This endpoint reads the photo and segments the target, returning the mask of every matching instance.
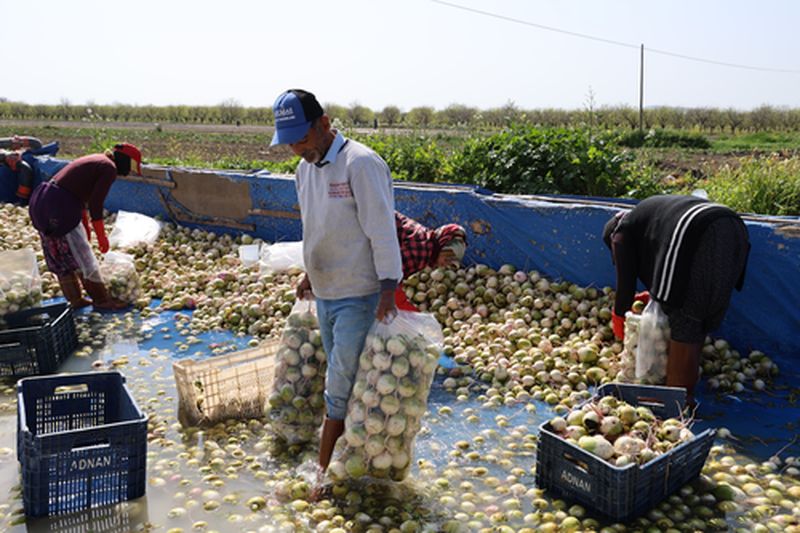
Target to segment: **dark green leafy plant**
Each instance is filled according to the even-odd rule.
[[[629,155],[617,149],[606,135],[591,135],[587,130],[571,129],[539,129],[527,127],[516,127],[490,137],[470,139],[461,152],[453,157],[453,181],[476,184],[497,192],[517,194],[540,194],[544,193],[601,196],[623,196],[627,190],[628,178],[623,164],[630,159]]]

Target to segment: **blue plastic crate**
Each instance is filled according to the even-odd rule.
[[[647,512],[668,496],[699,475],[712,445],[716,430],[708,429],[644,465],[631,464],[624,467],[617,467],[567,441],[553,432],[548,422],[541,424],[537,454],[536,479],[537,486],[565,498],[574,500],[615,521],[625,522]],[[681,388],[635,385],[610,383],[602,386],[595,392],[598,397],[612,395],[632,405],[649,407],[658,418],[678,417],[685,407],[686,391]]]
[[[78,340],[73,311],[67,303],[58,303],[24,310],[3,316],[5,326],[0,331],[0,377],[17,377],[33,375],[51,374],[57,370],[59,365],[74,351],[78,344]]]
[[[137,498],[145,494],[147,438],[147,418],[138,407],[125,384],[125,378],[118,372],[98,372],[24,378],[17,383],[18,405],[18,455],[22,468],[23,497],[26,516],[49,516],[63,514]]]

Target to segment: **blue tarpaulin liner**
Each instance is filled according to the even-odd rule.
[[[568,280],[583,286],[614,286],[614,273],[609,253],[601,238],[603,225],[613,213],[633,203],[605,198],[554,196],[525,197],[493,194],[489,191],[467,186],[440,186],[397,182],[395,192],[397,209],[431,227],[454,222],[466,227],[468,243],[466,262],[482,262],[494,267],[509,263],[526,270],[536,270],[551,278]],[[286,176],[147,166],[143,177],[120,177],[113,186],[105,205],[110,211],[125,210],[173,220],[185,225],[226,232],[245,232],[271,242],[301,240],[301,225],[293,179]],[[759,349],[770,355],[785,370],[800,371],[800,297],[800,219],[796,217],[752,217],[745,217],[752,247],[743,291],[734,293],[726,318],[717,334],[741,351]],[[39,179],[53,176],[67,161],[40,156],[35,167]]]

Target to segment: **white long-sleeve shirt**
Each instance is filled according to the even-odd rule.
[[[374,151],[358,142],[348,139],[338,133],[321,164],[311,164],[302,159],[296,171],[296,188],[301,212],[304,262],[315,296],[324,299],[337,299],[369,295],[381,290],[379,280],[402,280],[402,266],[394,219],[394,203],[392,179],[388,166]]]

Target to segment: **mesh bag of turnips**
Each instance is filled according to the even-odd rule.
[[[138,274],[135,268],[134,256],[120,252],[115,252],[111,251],[104,255],[102,262],[100,264],[100,274],[108,290],[111,297],[125,303],[132,304],[140,297],[140,283]]]
[[[41,302],[42,294],[42,284],[35,252],[29,248],[0,252],[0,324],[3,315],[38,306]]]
[[[359,358],[359,368],[348,405],[343,442],[328,470],[329,477],[336,480],[369,476],[400,481],[406,478],[412,464],[414,443],[421,426],[421,419],[427,408],[427,400],[443,341],[441,326],[432,314],[415,312],[399,311],[397,315],[390,323],[375,322],[367,335],[365,346]]]
[[[666,379],[666,371],[670,334],[670,330],[668,317],[656,300],[651,299],[642,313],[639,324],[638,343],[636,349],[636,379],[642,384],[663,384]]]
[[[324,394],[327,359],[322,343],[316,311],[315,299],[299,299],[295,303],[286,321],[276,356],[274,386],[274,390],[269,399],[270,409],[269,413],[273,429],[279,437],[289,444],[298,444],[312,441],[321,425],[325,410]]]
[[[162,223],[155,219],[139,213],[119,211],[116,216],[113,228],[109,236],[109,244],[111,248],[123,250],[139,244],[152,244],[156,242],[162,227]]]

